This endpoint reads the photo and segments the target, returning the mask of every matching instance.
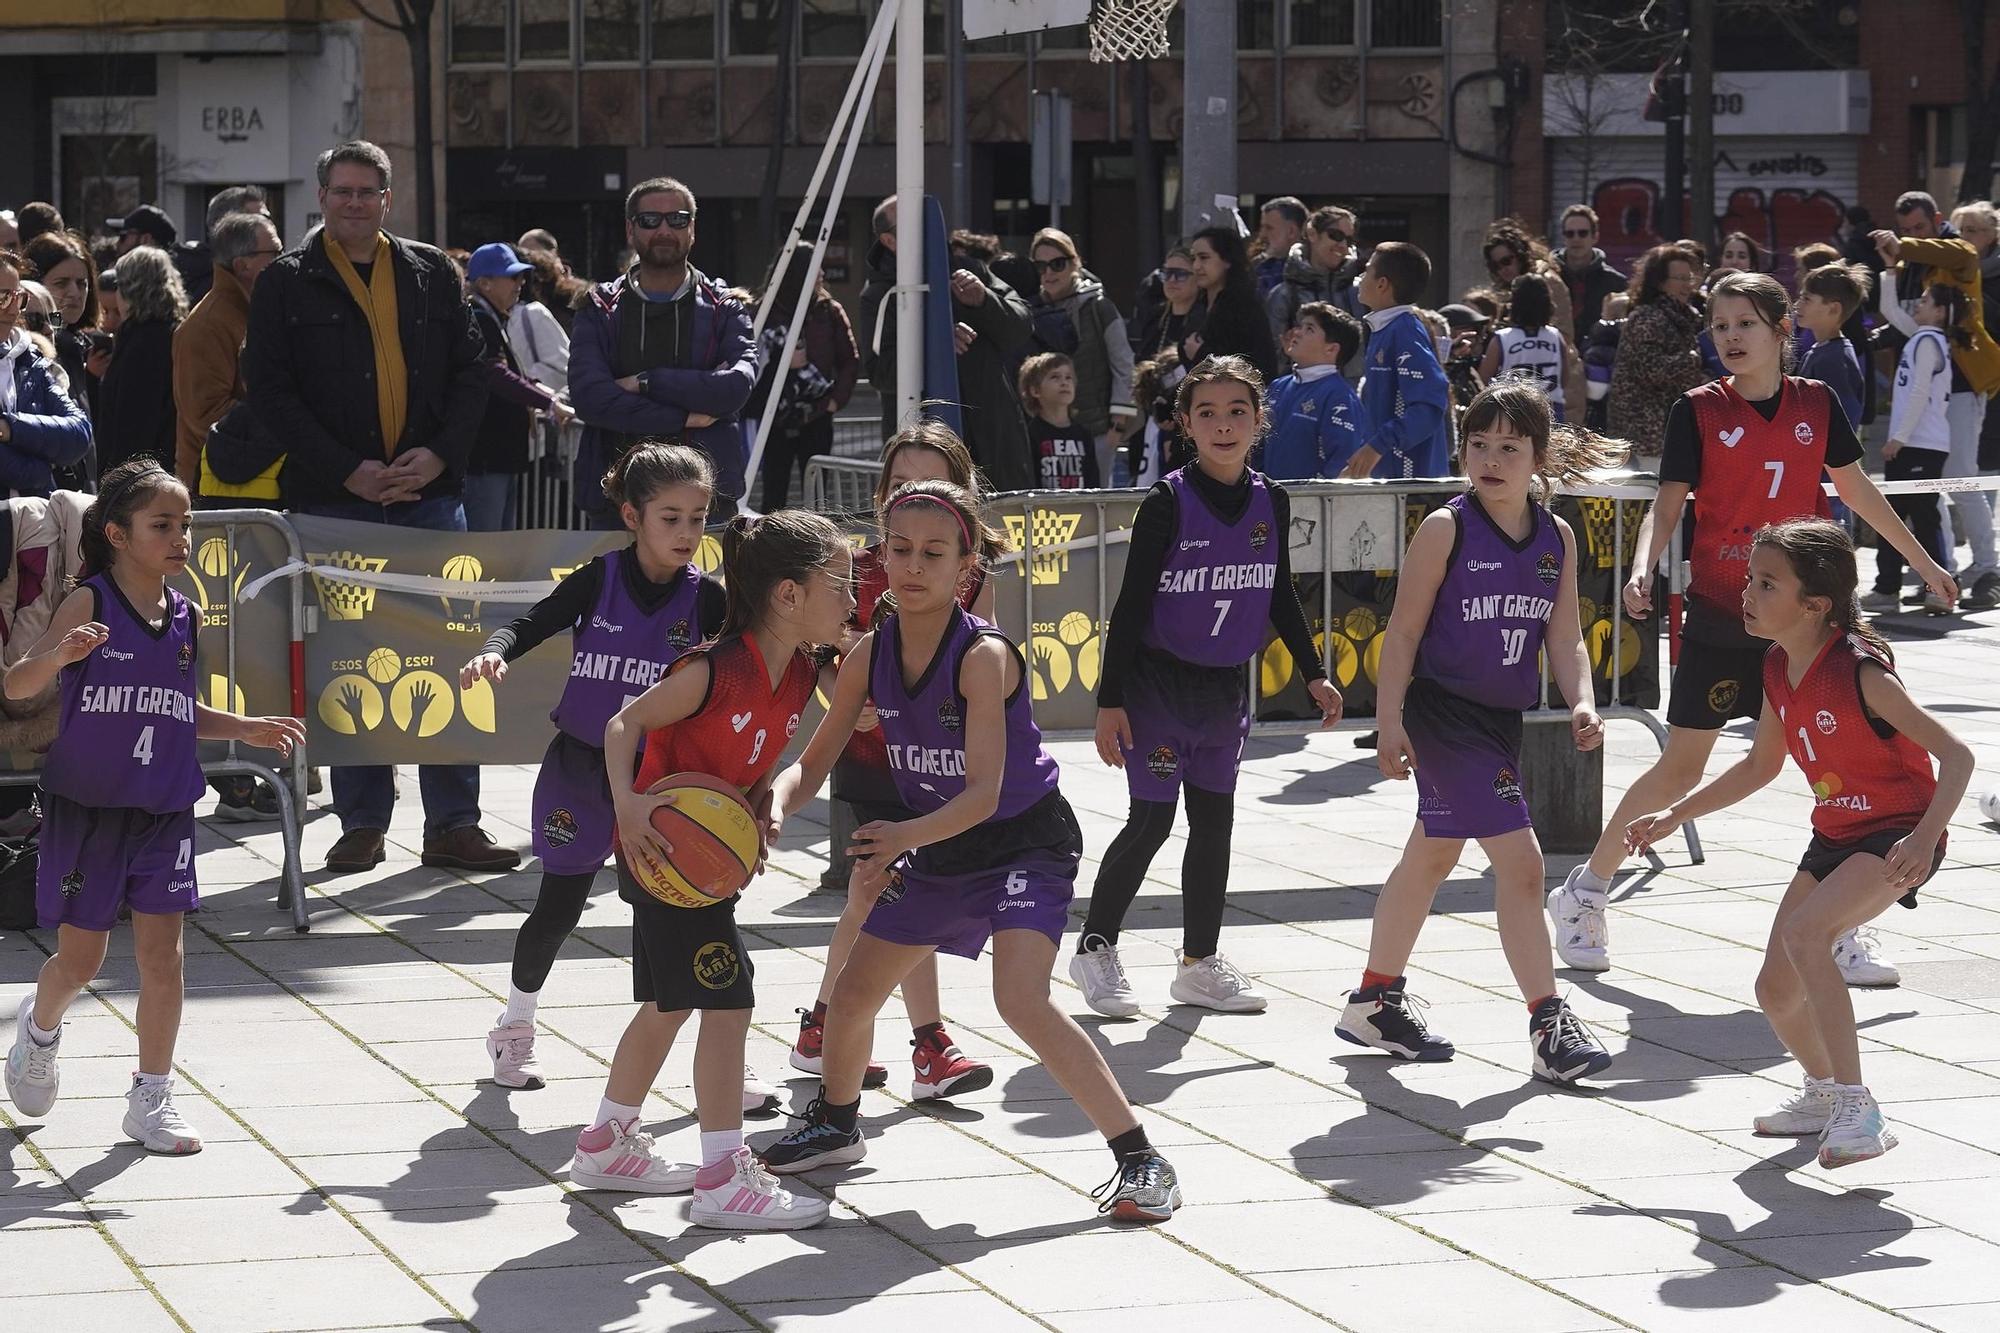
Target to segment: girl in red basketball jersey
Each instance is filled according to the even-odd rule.
[[[662,777],[691,770],[743,788],[753,805],[768,812],[770,776],[812,696],[822,663],[816,646],[837,642],[854,607],[848,543],[824,516],[784,510],[760,519],[734,519],[723,536],[723,566],[729,609],[718,639],[677,659],[667,676],[619,711],[606,728],[604,748],[619,841],[617,864],[621,896],[634,906],[634,999],[641,1003],[620,1041],[598,1113],[578,1139],[570,1180],[582,1187],[654,1193],[694,1192],[693,1222],[728,1229],[792,1229],[814,1225],[827,1217],[828,1202],[782,1190],[742,1143],[742,1101],[745,1045],[753,1004],[752,967],[735,922],[733,898],[692,910],[654,900],[631,876],[626,852],[640,847],[662,862],[674,859],[672,849],[650,822],[670,798],[645,794]],[[695,1010],[702,1013],[693,1066],[702,1151],[700,1168],[662,1159],[640,1126],[642,1105],[681,1027]]]
[[[1828,1169],[1878,1156],[1897,1145],[1863,1080],[1852,1006],[1830,945],[1897,901],[1909,908],[1943,859],[1946,826],[1963,795],[1975,763],[1970,749],[1910,698],[1895,673],[1889,645],[1860,618],[1855,552],[1843,529],[1823,520],[1794,520],[1761,530],[1753,540],[1749,582],[1740,599],[1746,632],[1770,643],[1762,667],[1763,701],[1751,753],[1710,784],[1663,811],[1633,820],[1626,833],[1631,849],[1641,852],[1691,818],[1727,808],[1776,778],[1789,750],[1816,797],[1811,842],[1778,908],[1757,987],[1759,1001],[1779,1038],[1804,1069],[1804,1088],[1754,1123],[1759,1135],[1820,1136],[1819,1162]]]
[[[1624,830],[1631,819],[1686,795],[1699,781],[1720,730],[1733,718],[1760,716],[1764,644],[1744,630],[1739,605],[1754,535],[1767,524],[1829,513],[1823,473],[1855,514],[1899,550],[1938,596],[1955,601],[1956,585],[1905,526],[1862,467],[1862,451],[1843,410],[1827,385],[1782,373],[1791,338],[1786,290],[1770,275],[1736,272],[1721,277],[1710,293],[1709,332],[1728,375],[1684,394],[1669,410],[1658,494],[1639,531],[1638,556],[1623,594],[1627,614],[1640,618],[1652,610],[1653,571],[1665,553],[1691,491],[1695,504],[1687,618],[1667,712],[1668,740],[1658,761],[1628,789],[1590,856],[1547,896],[1558,954],[1566,966],[1595,972],[1609,969],[1606,897],[1625,853]],[[1861,945],[1848,938],[1842,947],[1858,959]]]
[[[822,881],[823,892],[836,883],[847,899],[828,946],[826,962],[813,1009],[799,1011],[801,1023],[789,1064],[805,1073],[821,1074],[826,1009],[836,981],[875,902],[880,885],[864,884],[848,848],[857,824],[914,818],[902,802],[890,773],[885,746],[871,706],[863,708],[861,720],[833,769],[828,874]],[[935,958],[926,956],[899,984],[912,1030],[913,1101],[984,1089],[992,1080],[992,1067],[965,1057],[943,1027]],[[976,494],[981,489],[970,454],[958,436],[943,424],[925,419],[899,432],[883,447],[882,472],[873,497],[879,516],[890,495],[907,482],[948,481]],[[851,651],[872,626],[875,609],[888,585],[881,540],[854,555],[856,614],[840,644],[843,654]],[[960,604],[983,620],[992,621],[993,590],[979,566],[959,591]],[[887,1068],[870,1061],[863,1086],[880,1087],[888,1080]]]

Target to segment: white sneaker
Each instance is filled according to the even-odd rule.
[[[1900,984],[1900,971],[1882,950],[1881,942],[1874,929],[1864,926],[1848,932],[1837,939],[1833,947],[1834,959],[1847,986],[1865,988],[1894,987]]]
[[[32,993],[21,1000],[17,1010],[16,1037],[6,1058],[4,1080],[8,1096],[24,1115],[37,1118],[46,1116],[57,1100],[59,1089],[58,1053],[60,1044],[60,1025],[55,1041],[46,1046],[39,1045],[30,1037],[28,1029],[35,999]]]
[[[614,1121],[585,1129],[579,1136],[570,1171],[570,1182],[580,1188],[627,1192],[670,1194],[685,1193],[693,1189],[697,1168],[692,1164],[674,1162],[658,1155],[652,1135],[640,1130],[637,1117],[624,1124]]]
[[[1608,931],[1603,894],[1587,895],[1577,887],[1580,876],[1588,869],[1581,865],[1570,871],[1561,886],[1548,892],[1546,903],[1552,924],[1555,947],[1565,967],[1584,971],[1601,972],[1609,970]]]
[[[769,1173],[745,1145],[720,1164],[702,1169],[695,1184],[691,1220],[698,1225],[722,1229],[749,1230],[783,1230],[809,1228],[826,1220],[831,1207],[826,1199],[795,1194],[781,1186],[776,1177]]]
[[[1859,601],[1862,610],[1873,613],[1895,612],[1901,609],[1898,593],[1871,590],[1861,594]]]
[[[497,1026],[489,1032],[486,1040],[487,1050],[493,1061],[493,1081],[500,1086],[519,1089],[542,1089],[545,1083],[534,1054],[536,1032],[532,1021],[519,1020]]]
[[[1119,957],[1118,950],[1098,936],[1092,936],[1098,943],[1098,948],[1072,955],[1069,967],[1071,977],[1081,990],[1086,1004],[1095,1012],[1110,1017],[1130,1017],[1139,1013],[1139,1006]]]
[[[1267,999],[1255,990],[1249,978],[1219,953],[1191,963],[1182,960],[1170,989],[1171,997],[1178,1002],[1224,1012],[1262,1012],[1267,1006]]]
[[[1835,1085],[1832,1079],[1817,1079],[1807,1076],[1801,1089],[1794,1092],[1775,1109],[1756,1116],[1753,1123],[1754,1132],[1761,1136],[1796,1137],[1821,1134],[1825,1129],[1835,1107]]]
[[[751,1065],[746,1063],[744,1070],[742,1109],[745,1114],[763,1114],[773,1112],[779,1108],[781,1100],[781,1090],[760,1077]]]
[[[128,1109],[123,1122],[123,1132],[154,1154],[185,1155],[201,1152],[203,1146],[199,1135],[179,1114],[172,1100],[173,1082],[171,1078],[148,1082],[139,1081],[136,1077],[127,1093]]]
[[[1821,1166],[1830,1169],[1878,1157],[1897,1146],[1898,1139],[1886,1126],[1880,1107],[1864,1086],[1837,1086],[1835,1093],[1835,1105],[1822,1136],[1818,1159]]]

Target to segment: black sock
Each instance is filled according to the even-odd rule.
[[[828,1124],[846,1133],[855,1132],[860,1101],[857,1097],[854,1101],[844,1104],[823,1103],[823,1110]]]
[[[933,1034],[942,1035],[944,1030],[942,1022],[938,1021],[922,1025],[913,1025],[914,1042],[919,1045],[923,1044],[927,1038]]]
[[[1136,1127],[1108,1140],[1108,1145],[1121,1166],[1127,1162],[1141,1156],[1150,1155],[1153,1150],[1143,1126]]]
[[[814,1026],[824,1026],[827,1009],[825,1001],[816,1001],[807,1019],[807,1024]]]

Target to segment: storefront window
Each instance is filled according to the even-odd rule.
[[[1443,46],[1442,23],[1442,0],[1371,0],[1369,43],[1372,49],[1434,49]]]
[[[589,63],[637,63],[640,59],[640,0],[583,0],[584,60]]]
[[[652,0],[652,60],[657,61],[712,61],[714,57],[714,29],[716,8],[714,0]]]
[[[1357,44],[1355,31],[1356,15],[1355,0],[1290,0],[1290,14],[1289,45],[1293,47],[1350,47]]]
[[[571,0],[517,0],[517,59],[523,63],[555,61],[566,62],[571,59]]]
[[[870,0],[805,0],[802,12],[802,55],[811,58],[858,56],[864,47],[872,18]]]
[[[505,61],[505,12],[503,0],[451,0],[448,16],[450,59],[453,64],[497,64]]]

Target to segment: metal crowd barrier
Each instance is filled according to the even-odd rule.
[[[301,860],[301,815],[306,793],[306,760],[303,749],[295,749],[284,773],[240,750],[237,742],[202,742],[203,746],[223,745],[223,756],[200,763],[205,776],[249,775],[266,781],[272,785],[279,803],[283,858],[276,906],[290,911],[295,932],[306,933],[308,926]],[[268,527],[279,535],[291,560],[303,559],[302,546],[282,513],[259,509],[198,510],[193,516],[192,550],[202,550],[205,530],[211,536],[218,527],[224,542],[223,605],[227,618],[222,630],[222,702],[234,700],[238,677],[238,624],[237,533],[244,526]],[[287,580],[288,592],[290,715],[304,717],[303,594],[299,579]],[[0,772],[0,785],[18,786],[39,784],[40,770]],[[215,659],[205,656],[196,669],[215,667]],[[212,643],[213,630],[204,630],[203,642]],[[267,650],[265,645],[249,645],[245,651]]]

